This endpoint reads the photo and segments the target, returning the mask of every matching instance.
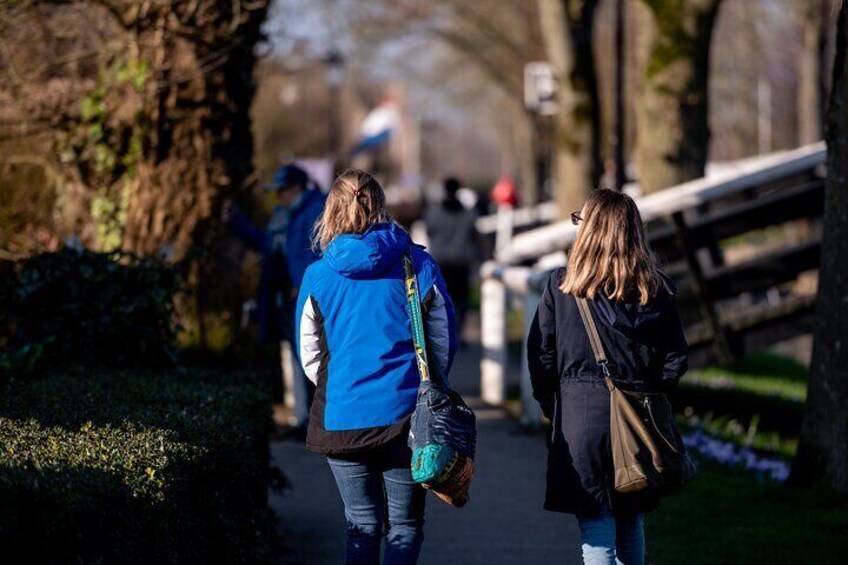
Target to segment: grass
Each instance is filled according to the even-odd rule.
[[[762,353],[749,356],[728,367],[712,367],[690,371],[681,383],[685,386],[697,386],[711,388],[732,388],[739,391],[745,391],[761,396],[772,396],[791,401],[803,403],[806,399],[807,386],[806,381],[806,368],[793,359],[769,353]]]
[[[654,565],[683,563],[713,565],[747,563],[792,564],[799,563],[834,564],[843,562],[848,546],[848,498],[822,489],[792,487],[756,476],[739,468],[722,467],[716,462],[700,459],[698,477],[678,493],[664,500],[659,510],[647,516],[648,563]],[[729,366],[693,370],[682,380],[678,399],[684,408],[681,424],[698,426],[715,436],[789,459],[794,456],[806,392],[806,368],[791,359],[773,354],[757,354]]]
[[[798,441],[797,436],[789,436],[773,431],[759,429],[759,417],[754,416],[749,423],[744,424],[738,419],[725,415],[716,416],[712,411],[702,416],[698,416],[687,410],[683,415],[678,417],[677,422],[682,429],[691,428],[700,428],[710,435],[735,444],[749,447],[757,451],[764,452],[785,459],[791,459],[796,453]]]
[[[820,565],[843,563],[848,547],[848,500],[818,489],[795,489],[768,481],[762,482],[739,470],[722,468],[716,464],[704,461],[699,464],[699,476],[678,493],[664,500],[660,508],[648,515],[646,527],[648,563],[655,565],[677,564],[706,565],[761,563],[776,564],[814,563]]]
[[[647,515],[647,561],[649,565],[797,564],[806,562],[821,565],[843,563],[848,552],[848,497],[816,488],[795,488],[757,476],[740,468],[728,468],[700,457],[698,477],[679,492],[665,499],[658,510]],[[682,410],[681,425],[701,427],[710,434],[787,459],[794,457],[806,393],[806,368],[790,358],[767,353],[750,356],[729,366],[693,370],[683,378],[676,402]]]
[[[787,458],[794,457],[806,396],[806,368],[790,358],[768,353],[760,353],[745,358],[729,366],[691,370],[682,380],[677,402],[682,412],[680,424],[699,427],[719,438]]]

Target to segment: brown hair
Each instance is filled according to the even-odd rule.
[[[595,191],[586,202],[581,213],[582,221],[568,256],[568,266],[565,277],[559,288],[563,292],[577,297],[594,298],[597,292],[602,291],[610,298],[619,301],[631,300],[637,297],[640,304],[645,305],[655,296],[663,284],[658,273],[655,259],[648,246],[640,213],[635,203],[629,196],[610,190],[605,189]]]
[[[325,208],[315,227],[312,245],[323,252],[337,235],[349,233],[364,233],[373,224],[390,221],[386,208],[385,193],[378,181],[367,172],[357,169],[348,169],[341,173],[334,181],[326,201]]]

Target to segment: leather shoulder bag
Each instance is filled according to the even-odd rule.
[[[696,473],[695,464],[687,453],[674,421],[672,407],[665,393],[627,391],[616,386],[611,376],[608,361],[589,305],[585,298],[575,298],[579,311],[588,335],[596,361],[602,370],[607,387],[610,392],[610,432],[614,471],[614,489],[622,494],[651,488],[658,491],[660,495],[667,495],[677,490],[692,479]]]

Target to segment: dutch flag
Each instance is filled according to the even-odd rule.
[[[379,147],[388,141],[393,133],[398,128],[399,120],[399,110],[397,105],[391,101],[385,101],[370,111],[364,120],[360,129],[360,139],[350,152],[353,155],[373,150]]]

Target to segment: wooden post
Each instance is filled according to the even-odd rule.
[[[692,289],[700,308],[702,316],[712,331],[713,339],[713,346],[719,363],[724,364],[731,362],[734,358],[727,336],[714,305],[710,298],[705,278],[699,261],[696,252],[691,243],[687,226],[682,212],[677,212],[672,215],[676,233],[676,238],[683,252],[687,266],[687,270],[692,280]]]
[[[507,292],[503,282],[494,277],[486,274],[487,269],[484,268],[481,289],[481,339],[482,345],[481,374],[481,395],[484,402],[495,405],[501,405],[505,399],[507,364],[507,339],[506,328],[507,306]]]

